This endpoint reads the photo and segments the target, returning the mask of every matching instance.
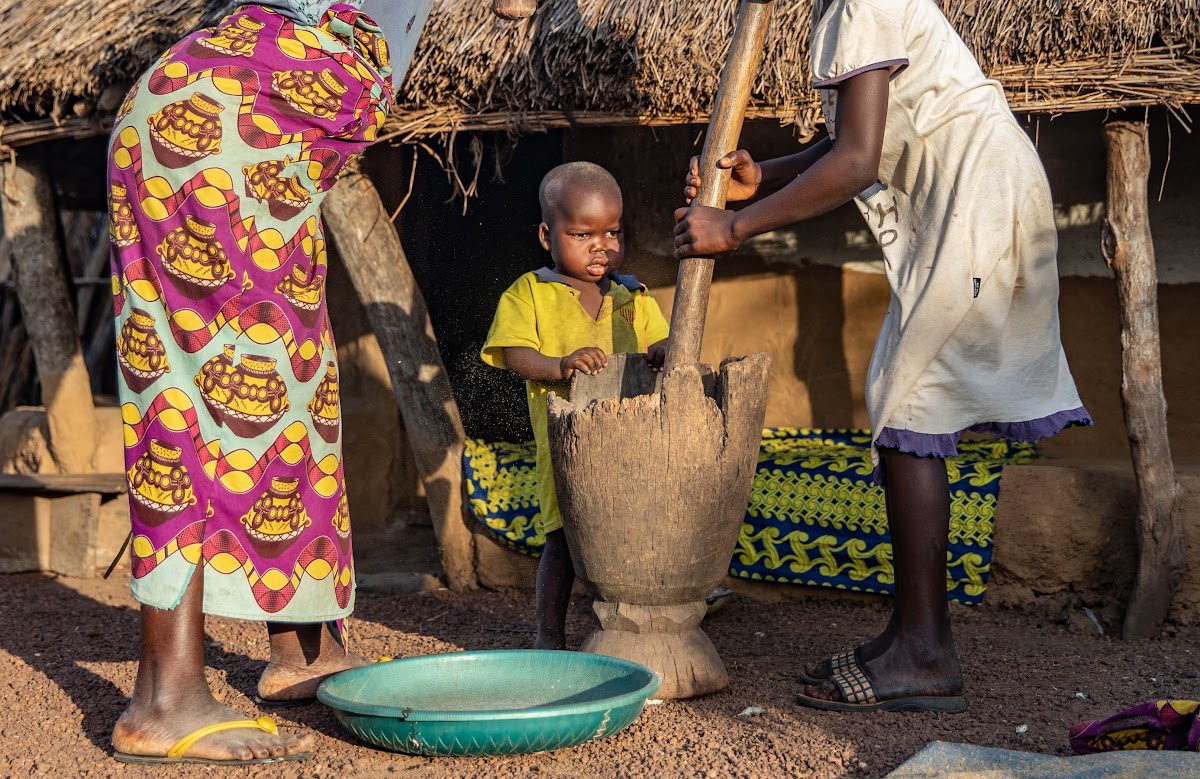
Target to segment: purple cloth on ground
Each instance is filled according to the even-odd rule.
[[[1071,730],[1070,743],[1074,753],[1081,754],[1138,749],[1155,750],[1200,751],[1200,719],[1196,716],[1200,708],[1200,702],[1184,700],[1164,700],[1143,703],[1105,718],[1075,725]]]

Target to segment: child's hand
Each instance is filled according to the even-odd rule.
[[[587,375],[592,375],[602,370],[607,364],[607,356],[603,350],[597,347],[582,347],[571,354],[561,359],[560,366],[563,381],[569,380],[576,369]]]
[[[656,372],[661,372],[664,366],[668,343],[667,340],[662,340],[650,346],[647,352],[647,361],[652,370]]]
[[[735,249],[741,244],[734,231],[735,212],[702,206],[693,206],[677,209],[674,214],[677,223],[674,230],[675,238],[675,247],[674,258],[679,259],[695,256],[708,257]]]
[[[717,163],[717,167],[723,169],[732,168],[731,180],[727,192],[727,201],[731,202],[749,199],[756,194],[762,179],[762,169],[753,159],[748,151],[738,150],[721,158]],[[699,172],[699,157],[693,156],[690,161],[688,173],[685,177],[685,187],[684,191],[686,203],[690,205],[699,192],[702,182]]]

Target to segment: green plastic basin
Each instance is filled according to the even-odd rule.
[[[577,652],[528,650],[494,650],[431,655],[376,663],[339,674],[324,682],[316,693],[319,700],[334,709],[339,722],[358,738],[392,751],[431,756],[472,756],[526,753],[569,747],[619,732],[639,717],[647,699],[657,691],[662,680],[656,671],[622,659]]]

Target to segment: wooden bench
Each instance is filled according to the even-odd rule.
[[[109,561],[97,561],[97,538],[102,504],[126,492],[126,476],[121,473],[97,474],[0,474],[0,558],[0,573],[48,571],[68,576],[93,577],[97,575],[97,567]]]

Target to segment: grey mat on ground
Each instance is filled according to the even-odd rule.
[[[1061,757],[946,742],[933,742],[888,775],[886,779],[1153,779],[1195,777],[1200,776],[1200,754],[1185,752],[1130,751],[1105,753],[1083,756]]]

